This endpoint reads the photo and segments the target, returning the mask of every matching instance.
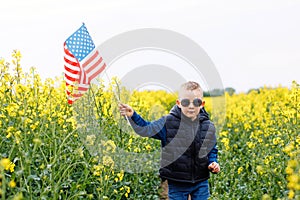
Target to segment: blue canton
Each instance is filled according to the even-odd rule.
[[[66,44],[67,46],[69,51],[76,57],[79,62],[85,58],[95,47],[91,37],[88,32],[87,29],[84,24],[75,32],[66,40]]]

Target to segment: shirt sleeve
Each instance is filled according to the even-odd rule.
[[[217,153],[218,155],[218,149],[216,144],[208,154],[208,157],[209,165],[213,162],[219,163],[218,162],[218,157]]]
[[[161,117],[161,118],[155,121],[150,122],[143,119],[140,115],[135,112],[134,113],[132,116],[129,120],[130,123],[135,132],[139,135],[143,137],[149,137],[161,140],[162,142],[163,145],[165,141],[166,130],[165,127],[165,117]]]

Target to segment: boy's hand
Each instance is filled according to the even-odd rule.
[[[212,162],[208,167],[208,168],[212,173],[216,173],[220,172],[220,167],[218,163],[214,162]]]
[[[132,116],[134,112],[132,108],[128,105],[127,104],[119,103],[119,109],[120,113],[122,116],[126,116],[130,117]]]

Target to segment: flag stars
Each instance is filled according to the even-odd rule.
[[[78,58],[79,61],[83,60],[95,47],[95,46],[86,28],[84,27],[83,27],[79,29],[79,30],[69,37],[66,43],[69,49],[74,55],[74,56]]]

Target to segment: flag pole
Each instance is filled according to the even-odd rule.
[[[104,73],[106,76],[108,80],[110,85],[112,85],[111,80],[110,82],[110,77],[108,75],[106,71],[106,70],[105,68]],[[116,93],[114,89],[112,89],[115,96],[119,104],[120,103],[121,103],[120,99]],[[129,125],[132,125],[130,123],[127,115],[125,115],[125,117]]]

